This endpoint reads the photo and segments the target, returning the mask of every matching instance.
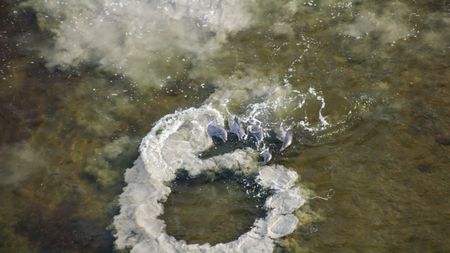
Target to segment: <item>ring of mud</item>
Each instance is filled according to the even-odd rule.
[[[223,123],[223,118],[219,112],[209,106],[203,106],[199,108],[192,108],[163,117],[143,140],[140,147],[140,155],[132,168],[128,169],[124,179],[128,183],[120,197],[121,213],[114,218],[114,225],[116,229],[116,245],[118,249],[131,248],[131,252],[272,252],[274,248],[274,240],[292,233],[296,227],[299,219],[292,213],[303,205],[305,201],[295,183],[299,177],[297,173],[280,165],[260,166],[257,160],[257,153],[250,148],[238,150],[206,159],[201,159],[196,155],[214,144],[206,134],[205,128],[208,122],[213,119]],[[266,199],[267,216],[255,221],[252,228],[234,241],[213,245],[207,244],[188,244],[182,240],[177,240],[166,233],[164,221],[158,218],[164,212],[162,203],[166,200],[171,191],[169,185],[176,177],[176,173],[181,167],[193,176],[206,172],[217,172],[227,168],[245,175],[256,174],[256,181],[261,187],[271,189],[274,193]]]

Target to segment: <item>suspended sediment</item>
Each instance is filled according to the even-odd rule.
[[[274,247],[274,240],[286,236],[294,231],[299,219],[292,213],[305,203],[299,188],[295,186],[298,176],[296,172],[280,165],[261,166],[257,159],[258,153],[250,148],[241,149],[204,159],[199,158],[198,154],[211,147],[213,143],[206,133],[206,125],[213,119],[223,125],[224,120],[220,112],[207,105],[198,108],[192,108],[163,117],[143,140],[140,147],[140,155],[133,167],[126,171],[125,179],[128,184],[121,195],[120,200],[121,212],[114,218],[114,225],[116,229],[116,247],[120,249],[130,247],[132,252],[272,252]],[[265,189],[273,191],[272,195],[266,199],[264,206],[267,210],[267,215],[256,220],[250,230],[242,235],[236,240],[227,243],[209,244],[189,244],[182,240],[177,240],[166,233],[166,223],[159,218],[164,211],[163,204],[171,192],[170,184],[176,179],[177,173],[182,168],[192,177],[206,172],[210,173],[221,172],[226,169],[244,175],[256,175],[256,183]]]

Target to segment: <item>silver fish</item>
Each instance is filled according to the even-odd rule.
[[[291,129],[288,129],[285,133],[283,137],[282,136],[283,141],[282,145],[280,149],[280,152],[282,152],[292,144],[293,137],[293,133]]]
[[[267,149],[263,150],[260,154],[261,159],[262,157],[262,164],[266,165],[272,158],[272,155],[269,149]]]

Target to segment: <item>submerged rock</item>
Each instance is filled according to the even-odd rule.
[[[435,141],[439,144],[447,146],[450,145],[450,136],[439,136],[435,138]]]
[[[421,172],[425,174],[432,173],[432,168],[430,164],[421,164],[417,166],[417,169]]]

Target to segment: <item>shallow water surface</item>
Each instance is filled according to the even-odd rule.
[[[448,1],[361,1],[353,0],[269,1],[148,1],[26,1],[0,0],[0,192],[0,252],[115,252],[113,218],[120,210],[118,199],[124,186],[124,174],[138,156],[138,147],[141,140],[160,118],[177,110],[211,104],[227,118],[238,114],[247,124],[258,120],[274,132],[291,127],[294,133],[294,144],[283,153],[274,154],[273,164],[281,164],[295,170],[301,177],[300,184],[311,191],[307,205],[295,213],[301,223],[293,233],[277,242],[276,252],[450,252],[450,202],[446,201],[450,195],[450,81],[449,60],[450,22]],[[232,240],[241,231],[248,229],[258,211],[238,186],[229,182],[195,186],[181,185],[169,198],[165,218],[169,233],[194,242],[218,242]],[[201,197],[202,204],[210,204],[214,215],[197,222],[203,211],[195,203],[196,196]],[[242,203],[236,215],[232,206]],[[176,223],[177,217],[182,217],[183,226]]]
[[[217,243],[224,243],[235,240],[241,235],[249,231],[256,219],[264,217],[265,213],[263,206],[265,199],[253,197],[249,188],[251,183],[244,184],[245,178],[233,178],[233,176],[227,176],[213,180],[205,178],[198,178],[179,180],[172,186],[172,191],[168,198],[164,204],[164,213],[161,218],[166,222],[166,230],[168,234],[173,236],[179,240],[184,240],[189,243],[199,243],[197,244],[209,243],[213,245]]]

